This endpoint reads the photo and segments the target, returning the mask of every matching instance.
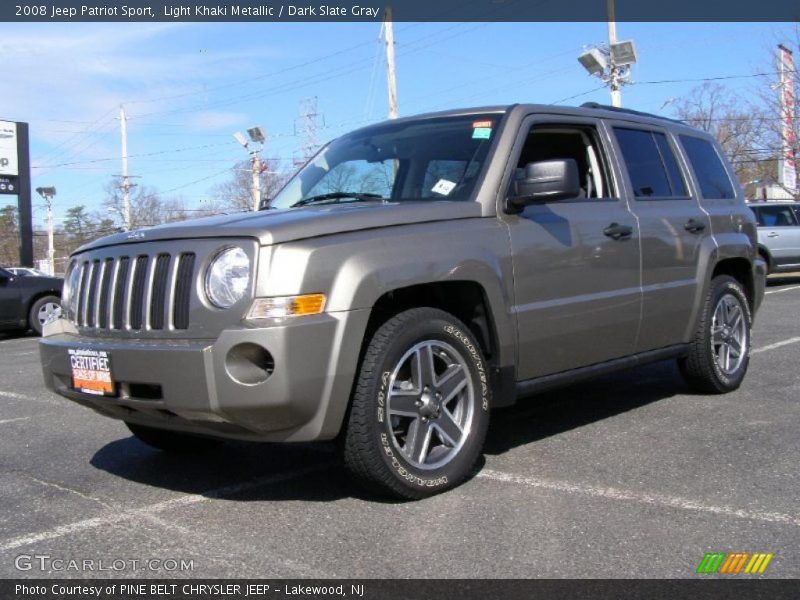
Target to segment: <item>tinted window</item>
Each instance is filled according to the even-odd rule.
[[[689,136],[682,135],[680,138],[689,160],[694,170],[703,197],[709,199],[730,199],[735,197],[735,192],[727,172],[721,160],[714,147],[709,141]]]
[[[671,148],[663,134],[641,130],[615,128],[615,133],[627,167],[634,193],[637,198],[686,196],[686,191],[678,165]]]
[[[757,221],[760,226],[771,227],[796,226],[797,222],[795,218],[795,214],[791,207],[787,206],[764,206],[756,208]]]
[[[677,196],[686,196],[687,194],[683,177],[679,166],[672,149],[665,135],[660,133],[653,134],[659,148],[663,162],[666,167],[673,194]]]

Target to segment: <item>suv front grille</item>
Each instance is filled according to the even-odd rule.
[[[105,330],[180,329],[188,329],[195,258],[195,253],[180,253],[175,256],[161,252],[157,254],[137,254],[133,256],[103,257],[79,261],[75,267],[81,270],[78,278],[79,288],[73,292],[77,297],[76,314],[72,316],[74,323],[79,326]]]

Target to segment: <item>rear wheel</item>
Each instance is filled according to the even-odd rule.
[[[166,452],[177,453],[200,452],[222,444],[221,440],[206,438],[185,433],[150,427],[126,422],[125,424],[137,439],[152,447]]]
[[[713,279],[703,309],[699,325],[692,342],[688,356],[679,361],[679,366],[688,383],[696,390],[706,393],[725,393],[736,389],[740,386],[748,368],[750,348],[750,331],[752,319],[748,301],[741,283],[729,276],[718,276]]]
[[[60,300],[57,296],[50,295],[37,299],[33,304],[29,312],[28,322],[29,326],[36,334],[41,335],[44,325],[51,320],[58,319],[61,315],[61,307]]]
[[[383,324],[374,335],[365,353],[354,394],[344,445],[344,460],[349,471],[359,480],[377,492],[407,499],[416,499],[429,496],[459,484],[468,476],[480,455],[489,421],[489,388],[485,360],[474,337],[460,321],[448,313],[434,308],[418,308],[403,312]]]

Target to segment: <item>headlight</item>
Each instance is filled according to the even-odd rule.
[[[72,262],[72,264],[62,292],[62,305],[66,311],[67,318],[74,318],[77,312],[78,293],[76,293],[78,289],[80,281],[80,265],[78,261]]]
[[[238,247],[231,247],[220,252],[207,268],[205,282],[205,288],[208,299],[216,306],[224,309],[229,308],[244,297],[248,289],[250,274],[250,260],[244,251]]]

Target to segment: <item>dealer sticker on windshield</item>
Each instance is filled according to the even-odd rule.
[[[442,195],[446,196],[450,194],[457,184],[451,181],[444,179],[439,179],[436,183],[431,189],[431,192]]]
[[[75,390],[96,395],[112,395],[114,391],[114,385],[111,372],[111,358],[108,352],[102,350],[84,349],[68,349],[70,359],[72,376],[72,385]]]

